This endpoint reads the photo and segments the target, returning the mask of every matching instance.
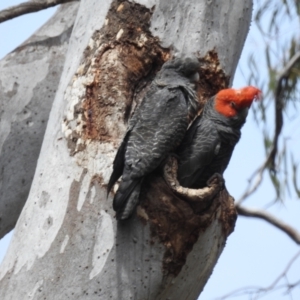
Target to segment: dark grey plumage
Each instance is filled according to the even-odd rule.
[[[145,176],[155,170],[167,156],[172,151],[179,145],[183,138],[189,123],[196,115],[198,108],[198,103],[193,83],[199,67],[199,63],[197,58],[185,58],[166,62],[151,85],[140,105],[136,110],[131,120],[124,138],[119,148],[113,164],[113,171],[108,186],[108,193],[117,180],[122,174],[122,179],[113,201],[113,207],[117,214],[117,219],[121,220],[126,219],[131,215],[138,203],[141,185]]]
[[[223,115],[215,110],[215,103],[216,97],[212,97],[206,104],[200,116],[197,117],[187,132],[177,152],[179,161],[178,168],[178,181],[182,186],[190,188],[200,188],[207,186],[207,182],[210,177],[216,173],[223,174],[230,160],[235,146],[239,140],[241,135],[241,128],[245,122],[248,111],[248,107],[244,107],[238,111],[237,115],[232,117],[227,117]]]

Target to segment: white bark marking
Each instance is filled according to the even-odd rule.
[[[96,189],[93,185],[90,191],[91,195],[90,200],[91,205],[94,201],[94,197],[96,196]]]
[[[84,83],[86,82],[86,78],[84,77],[78,77],[80,78],[75,77],[73,80],[72,85],[67,88],[65,96],[65,101],[68,102],[66,114],[67,121],[71,122],[72,121],[74,120],[74,108],[79,102],[82,97],[84,97],[85,93],[85,87]],[[76,127],[76,123],[75,122],[74,127]]]
[[[148,40],[145,34],[141,34],[138,40],[137,41],[137,42],[139,46],[139,47],[143,47],[147,41]]]
[[[92,266],[93,268],[89,276],[89,280],[93,278],[99,274],[103,268],[109,256],[109,254],[113,247],[114,243],[114,233],[112,219],[110,215],[103,210],[101,210],[101,216],[97,228],[97,234],[93,253]]]
[[[77,206],[77,210],[80,211],[85,201],[87,194],[89,186],[91,181],[91,177],[89,173],[87,173],[84,177],[82,181],[82,183],[81,188],[79,194]]]
[[[66,246],[67,246],[69,239],[69,235],[66,235],[63,241],[61,246],[60,253],[63,253],[64,251]]]
[[[28,295],[27,299],[34,299],[34,297],[36,293],[43,284],[43,280],[41,280],[37,282],[34,287],[32,291],[28,293],[27,297]]]
[[[112,144],[106,143],[101,143],[93,141],[86,144],[86,149],[75,154],[75,158],[78,165],[87,169],[90,173],[89,179],[91,180],[91,175],[98,174],[102,176],[104,183],[108,183],[112,170],[112,163],[114,159],[116,152]],[[90,186],[86,185],[86,190]],[[83,183],[82,188],[85,188]]]
[[[92,50],[94,48],[95,44],[94,40],[91,38],[89,41],[88,45]]]
[[[119,40],[123,34],[124,30],[122,29],[121,28],[117,34],[116,39],[117,40]]]

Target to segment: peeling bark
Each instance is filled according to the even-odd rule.
[[[196,299],[205,285],[225,245],[227,237],[233,230],[236,216],[233,200],[224,187],[216,196],[216,189],[209,199],[199,205],[191,204],[195,199],[184,199],[171,189],[165,181],[160,169],[147,177],[141,192],[141,203],[132,219],[120,222],[115,221],[111,198],[106,199],[106,187],[112,168],[112,162],[120,141],[126,129],[126,122],[136,104],[140,101],[153,77],[164,61],[175,55],[186,54],[196,54],[201,62],[201,74],[197,90],[201,104],[217,91],[230,83],[248,30],[251,15],[252,1],[233,0],[216,4],[205,1],[177,1],[141,0],[133,2],[116,0],[99,2],[83,0],[71,39],[64,70],[49,121],[30,195],[21,215],[11,244],[0,270],[0,299],[18,298],[26,293],[37,299]]]
[[[62,5],[51,19],[31,37],[11,53],[0,61],[0,97],[1,101],[0,124],[0,167],[1,171],[0,182],[0,238],[13,229],[27,198],[35,170],[48,118],[62,71],[69,40],[75,19],[78,3]],[[67,14],[69,18],[63,18]]]
[[[145,7],[136,3],[113,1],[105,19],[104,26],[93,35],[84,53],[84,57],[73,80],[73,87],[79,83],[85,85],[81,100],[67,113],[64,122],[64,129],[71,155],[86,148],[86,143],[94,140],[106,143],[110,142],[116,146],[126,130],[126,122],[131,110],[133,98],[143,84],[149,82],[149,78],[169,57],[169,50],[161,48],[158,38],[153,37],[149,30],[151,11]]]

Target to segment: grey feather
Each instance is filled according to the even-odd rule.
[[[186,58],[169,61],[163,65],[138,108],[129,122],[128,130],[118,151],[113,166],[114,168],[108,185],[109,191],[122,173],[122,180],[119,188],[114,198],[113,206],[117,213],[117,219],[126,219],[131,215],[139,201],[139,195],[142,182],[144,177],[159,167],[159,166],[169,153],[175,150],[182,140],[188,127],[189,121],[195,117],[198,109],[198,101],[192,79],[200,66],[197,58]]]
[[[177,152],[179,158],[178,175],[179,182],[182,186],[190,188],[201,188],[206,186],[209,178],[216,173],[223,174],[229,162],[235,146],[240,138],[241,132],[241,128],[245,122],[247,114],[247,110],[242,110],[237,116],[229,118],[222,115],[214,109],[214,98],[211,98],[206,104],[201,115],[197,117],[187,132]]]

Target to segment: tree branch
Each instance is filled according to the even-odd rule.
[[[280,73],[278,77],[278,82],[288,75],[288,74],[290,71],[298,61],[300,58],[300,51],[294,54],[294,55],[286,65]]]
[[[252,174],[252,175],[248,180],[248,186],[245,191],[244,193],[236,203],[236,206],[240,205],[244,200],[256,191],[261,184],[262,183],[264,170],[265,170],[267,165],[268,159]],[[254,185],[251,187],[253,181],[256,176],[257,179]]]
[[[237,206],[239,205],[247,198],[256,191],[262,182],[264,172],[269,166],[272,171],[275,171],[275,159],[277,155],[278,149],[278,141],[283,125],[283,115],[282,88],[283,80],[286,78],[293,67],[300,59],[300,51],[294,55],[279,74],[277,81],[277,84],[275,94],[275,131],[273,141],[273,145],[268,155],[263,163],[252,175],[249,179],[248,186],[243,194],[237,202]],[[252,182],[256,177],[256,181],[252,186]]]
[[[300,51],[294,54],[294,55],[279,74],[278,76],[277,83],[275,91],[275,131],[273,141],[273,146],[268,157],[268,159],[270,163],[271,169],[275,170],[275,159],[277,154],[278,148],[278,139],[282,129],[283,125],[283,96],[282,98],[283,91],[282,87],[283,81],[288,77],[289,73],[294,66],[300,59]]]
[[[15,6],[10,7],[4,10],[0,11],[0,23],[1,23],[19,16],[29,13],[35,12],[51,7],[61,4],[62,4],[75,1],[80,1],[78,0],[41,0],[37,2],[30,1],[26,2],[25,2]]]
[[[238,214],[244,216],[249,217],[253,217],[262,219],[268,222],[282,231],[288,235],[296,244],[300,244],[300,233],[294,228],[280,220],[275,217],[267,212],[262,210],[246,208],[246,207],[237,204],[236,209],[238,213]]]
[[[265,288],[265,290],[271,290],[279,283],[282,278],[286,277],[287,274],[289,270],[293,264],[298,258],[300,256],[300,252],[299,250],[289,262],[286,267],[283,271],[274,281],[269,287]],[[297,283],[291,284],[286,285],[290,288],[299,284],[299,281],[295,282]]]
[[[243,287],[233,291],[223,296],[216,299],[217,300],[223,300],[227,299],[231,297],[235,297],[244,295],[248,294],[251,298],[252,299],[257,299],[261,298],[267,294],[269,292],[282,289],[286,289],[287,294],[288,293],[294,288],[300,284],[300,280],[293,283],[288,282],[285,284],[278,285],[279,281],[286,277],[289,270],[293,264],[298,258],[300,255],[300,251],[298,251],[294,257],[290,260],[286,267],[283,271],[269,286],[264,288],[260,287],[253,286]]]

